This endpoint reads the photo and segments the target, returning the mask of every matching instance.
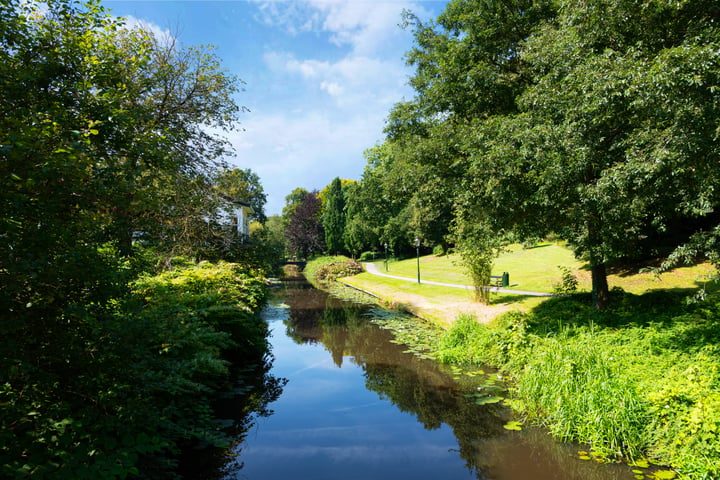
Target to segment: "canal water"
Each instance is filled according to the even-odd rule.
[[[264,414],[255,416],[232,450],[233,457],[222,469],[222,479],[281,480],[483,479],[504,480],[626,480],[633,478],[629,468],[621,465],[604,465],[578,458],[582,447],[557,443],[540,430],[524,427],[520,432],[504,428],[511,420],[517,420],[502,402],[478,405],[478,388],[502,396],[502,385],[493,372],[460,372],[407,352],[406,347],[393,343],[393,335],[372,322],[372,306],[345,301],[313,288],[305,282],[288,282],[276,290],[263,315],[270,326],[273,360],[271,374],[286,381]]]

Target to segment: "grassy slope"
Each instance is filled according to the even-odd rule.
[[[373,293],[389,304],[400,305],[419,316],[447,325],[451,324],[460,313],[470,313],[485,322],[508,310],[528,311],[543,302],[544,298],[505,294],[492,294],[492,305],[488,307],[479,305],[474,301],[472,292],[453,288],[417,284],[364,273],[344,280],[349,284]],[[586,265],[575,258],[569,248],[554,244],[547,244],[530,249],[524,249],[519,246],[513,246],[496,260],[493,274],[499,275],[505,271],[510,272],[510,289],[550,293],[561,278],[561,272],[558,266],[565,266],[574,271],[580,283],[580,290],[590,290],[590,276]],[[651,273],[626,272],[614,272],[608,277],[610,287],[619,287],[631,293],[641,294],[647,291],[661,289],[695,288],[701,284],[714,269],[710,264],[700,264],[695,266],[679,268],[659,277]],[[471,281],[460,264],[458,255],[438,256],[431,255],[421,257],[420,267],[422,280],[465,285],[471,285]],[[417,278],[417,259],[409,259],[401,261],[389,261],[388,274],[411,278]],[[384,261],[374,261],[380,271],[385,271]]]
[[[561,278],[560,266],[565,266],[574,271],[580,282],[580,288],[589,291],[591,286],[588,266],[582,261],[575,258],[571,250],[563,246],[555,244],[545,244],[528,250],[516,245],[498,257],[493,268],[493,275],[500,275],[506,271],[510,274],[511,289],[550,293]],[[641,294],[648,290],[678,288],[688,288],[698,286],[714,268],[708,264],[702,264],[690,267],[683,267],[659,276],[652,273],[640,273],[636,270],[612,271],[608,279],[611,288],[617,286],[631,293]],[[461,265],[456,254],[446,256],[426,256],[421,258],[421,278],[427,280],[471,285],[471,281]],[[417,274],[417,263],[415,258],[401,261],[389,263],[389,274],[414,278]],[[385,268],[383,261],[376,261],[375,263],[382,272]]]

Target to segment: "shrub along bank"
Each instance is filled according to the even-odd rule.
[[[531,420],[546,425],[557,438],[591,444],[593,456],[603,459],[622,459],[632,463],[647,459],[676,468],[684,479],[720,479],[720,307],[717,300],[687,304],[682,294],[657,292],[639,296],[614,292],[614,308],[603,312],[594,311],[588,295],[550,299],[529,313],[508,313],[486,326],[469,317],[460,318],[442,337],[434,354],[440,361],[462,364],[489,364],[498,367],[514,381],[513,404]]]
[[[308,280],[313,283],[324,283],[331,282],[337,279],[358,274],[363,272],[363,268],[360,263],[345,256],[323,256],[314,258],[308,262],[303,272]]]
[[[64,357],[56,365],[46,361],[19,365],[28,379],[23,390],[17,389],[9,382],[0,388],[3,402],[0,436],[0,478],[100,479],[121,478],[164,478],[172,476],[176,463],[173,459],[184,445],[227,443],[213,417],[211,402],[222,391],[238,387],[230,382],[228,354],[244,364],[262,363],[267,352],[266,325],[256,314],[264,302],[266,291],[261,275],[236,264],[193,263],[181,260],[163,274],[143,276],[133,283],[131,293],[106,305],[83,309],[82,331],[66,339]]]

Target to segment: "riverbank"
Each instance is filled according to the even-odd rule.
[[[406,310],[445,324],[446,330],[438,341],[433,342],[431,356],[445,363],[488,365],[496,366],[514,384],[512,404],[528,421],[544,425],[559,439],[590,444],[583,458],[605,461],[621,460],[638,465],[638,479],[674,478],[707,479],[720,478],[720,309],[720,300],[712,295],[701,301],[688,302],[698,287],[691,281],[686,288],[652,291],[639,295],[615,290],[612,294],[612,307],[603,313],[592,309],[590,294],[582,293],[567,297],[535,300],[535,305],[520,302],[490,305],[480,323],[471,311],[444,303],[451,292],[434,290],[443,287],[410,283],[366,274],[343,280],[374,293],[386,303],[402,305]],[[640,468],[652,463],[673,466],[655,473]],[[442,315],[453,315],[462,310],[462,314],[448,322]]]

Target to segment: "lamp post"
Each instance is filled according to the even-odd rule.
[[[419,250],[420,242],[419,238],[415,237],[415,242],[417,257],[417,276],[418,284],[420,284],[421,283],[420,278],[420,265]]]
[[[387,242],[384,243],[385,253],[385,261],[386,273],[388,270],[388,246]]]

